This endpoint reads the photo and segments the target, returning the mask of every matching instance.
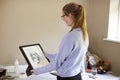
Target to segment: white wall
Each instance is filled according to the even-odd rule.
[[[108,42],[103,40],[103,38],[106,38],[107,36],[109,16],[109,10],[110,0],[89,0],[88,3],[89,4],[88,7],[88,14],[87,16],[88,28],[90,39],[90,43],[89,50],[93,53],[95,53],[99,55],[102,59],[106,61],[110,61],[112,66],[112,71],[120,74],[120,61],[119,63],[120,59],[120,44],[118,43]]]
[[[20,64],[25,64],[26,62],[21,53],[18,47],[25,44],[39,43],[43,46],[44,50],[48,52],[57,52],[60,42],[62,38],[70,29],[64,22],[61,18],[60,16],[62,15],[62,8],[66,3],[71,2],[75,2],[86,5],[85,0],[0,0],[0,64],[6,65],[10,64],[13,65],[16,58],[19,60]]]

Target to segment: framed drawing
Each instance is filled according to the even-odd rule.
[[[39,43],[35,44],[31,44],[27,45],[19,46],[19,48],[23,55],[28,64],[29,68],[28,66],[29,71],[30,69],[34,69],[40,67],[42,67],[48,64],[49,62],[48,58],[44,56],[46,55],[45,54],[43,50],[43,49]]]

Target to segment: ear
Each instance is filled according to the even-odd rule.
[[[74,16],[70,13],[67,15],[70,17]]]
[[[67,15],[73,20],[74,20],[74,16],[70,13]]]

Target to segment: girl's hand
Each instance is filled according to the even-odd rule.
[[[33,74],[34,74],[33,70],[29,71]]]

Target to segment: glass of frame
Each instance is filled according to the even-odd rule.
[[[29,66],[33,69],[40,67],[42,67],[48,64],[49,62],[48,58],[46,57],[45,56],[44,52],[40,44],[39,43],[37,44],[33,44],[27,45],[19,46],[19,48],[22,53],[28,64],[28,66]]]

